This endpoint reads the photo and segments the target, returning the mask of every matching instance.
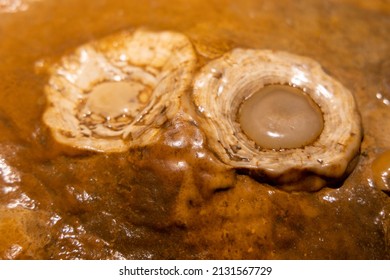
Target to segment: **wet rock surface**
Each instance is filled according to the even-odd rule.
[[[288,1],[240,1],[146,1],[141,3],[136,1],[42,1],[31,3],[25,11],[1,14],[0,77],[0,218],[0,259],[243,259],[390,259],[390,199],[387,193],[376,186],[372,170],[373,161],[381,154],[390,149],[390,110],[378,93],[387,98],[386,79],[390,35],[389,8],[380,1],[303,1],[292,4]],[[41,118],[47,105],[44,90],[50,76],[41,69],[59,61],[79,46],[123,30],[129,30],[144,26],[157,31],[170,30],[185,34],[192,43],[201,66],[234,48],[275,49],[309,57],[320,63],[328,73],[353,93],[362,118],[364,136],[359,159],[351,174],[338,186],[327,187],[317,192],[286,192],[266,183],[260,183],[244,173],[229,169],[208,147],[207,135],[191,120],[181,122],[169,121],[159,128],[161,132],[153,145],[135,148],[119,153],[109,154],[78,150],[56,142]]]

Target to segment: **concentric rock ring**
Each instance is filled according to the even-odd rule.
[[[197,76],[194,82],[193,101],[199,113],[199,124],[208,137],[208,145],[222,161],[229,165],[239,169],[245,170],[254,176],[284,185],[284,189],[295,190],[318,190],[329,182],[343,178],[347,171],[351,161],[355,158],[359,150],[362,136],[360,118],[352,94],[342,85],[324,72],[319,64],[312,59],[283,52],[264,50],[236,49],[207,64]],[[324,124],[323,129],[319,136],[313,143],[299,148],[277,149],[268,149],[260,147],[243,133],[237,118],[238,112],[241,105],[249,96],[266,86],[275,84],[288,85],[299,88],[317,104],[322,112]]]
[[[48,85],[45,90],[48,102],[48,106],[43,118],[58,142],[80,149],[104,152],[121,152],[132,146],[149,144],[153,143],[162,123],[176,114],[181,103],[177,101],[191,83],[195,61],[195,54],[191,44],[185,36],[174,32],[154,32],[141,29],[134,32],[124,32],[83,45],[78,48],[49,69],[51,76]]]

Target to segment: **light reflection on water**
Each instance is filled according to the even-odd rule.
[[[325,195],[324,197],[323,195],[323,200],[333,203],[331,202],[334,202],[338,200],[334,197],[330,195]]]
[[[12,184],[20,182],[20,177],[18,173],[10,166],[7,163],[5,159],[0,157],[0,175],[3,180],[6,184]]]
[[[26,11],[29,7],[29,2],[38,1],[36,0],[0,0],[0,13],[13,13]]]
[[[377,93],[376,94],[376,98],[384,104],[388,106],[390,105],[390,100],[383,95],[383,94],[379,92]]]
[[[21,177],[19,173],[11,166],[7,162],[4,158],[0,157],[0,177],[4,184],[0,185],[0,191],[5,195],[9,195],[16,192],[21,189],[17,184],[21,182]],[[7,208],[10,209],[18,208],[19,207],[32,210],[36,208],[36,202],[32,199],[25,193],[22,192],[16,196],[10,199],[7,204]]]
[[[28,196],[24,193],[21,193],[18,198],[12,199],[11,199],[7,205],[8,210],[9,209],[13,209],[19,207],[20,207],[31,210],[35,209],[36,205],[35,201]]]

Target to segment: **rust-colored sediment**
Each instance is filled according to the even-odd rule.
[[[389,59],[390,11],[381,1],[305,1],[199,1],[193,0],[141,1],[107,1],[70,0],[66,1],[33,1],[25,12],[5,13],[0,10],[0,61],[0,255],[1,259],[70,259],[75,258],[98,259],[114,258],[159,259],[247,259],[390,259],[390,197],[374,184],[371,166],[377,156],[390,148],[390,107],[383,100],[390,99],[384,67]],[[207,138],[197,126],[189,122],[165,124],[159,140],[155,145],[110,155],[74,150],[56,143],[42,121],[45,104],[44,88],[49,77],[40,70],[85,43],[119,31],[138,27],[182,32],[192,41],[201,65],[235,47],[282,50],[313,58],[354,94],[362,118],[364,134],[359,161],[351,174],[342,185],[312,193],[289,193],[256,181],[225,166],[208,149]]]

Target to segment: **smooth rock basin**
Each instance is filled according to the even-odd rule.
[[[298,89],[288,86],[271,86],[266,87],[245,100],[241,106],[239,121],[244,132],[261,147],[272,149],[295,148],[303,147],[314,142],[321,133],[323,126],[323,120],[322,113],[318,106],[310,98],[306,96]]]

